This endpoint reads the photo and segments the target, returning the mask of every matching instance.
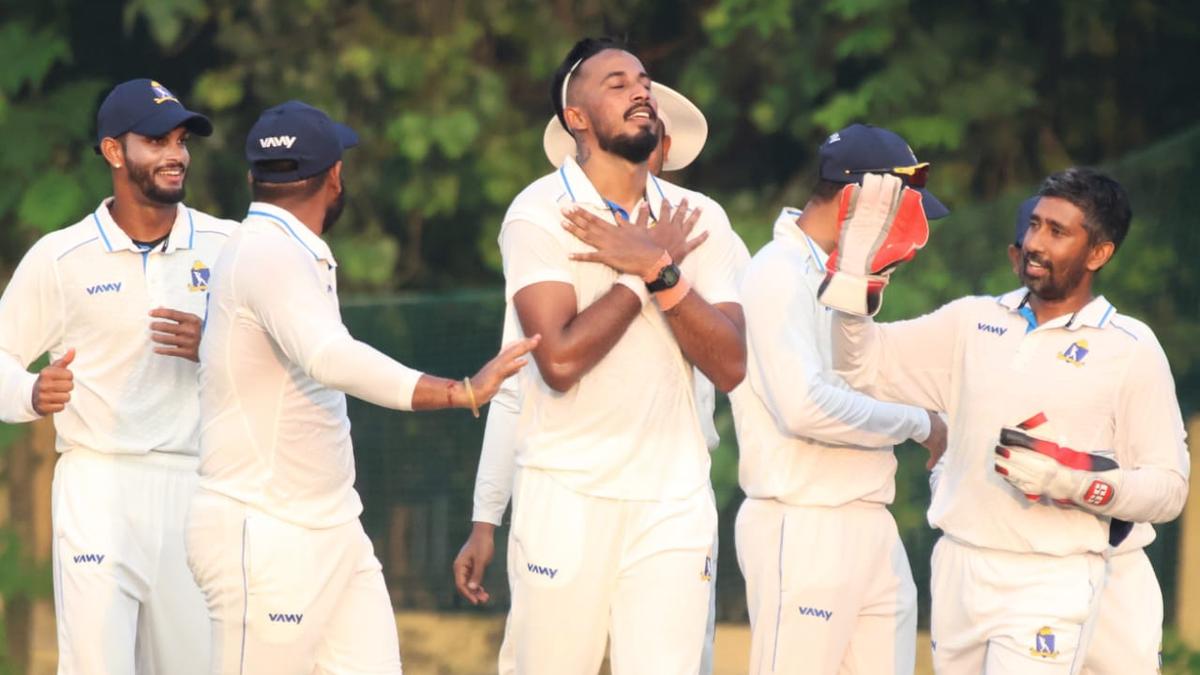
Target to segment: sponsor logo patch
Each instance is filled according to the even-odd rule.
[[[813,607],[799,606],[799,612],[801,616],[810,616],[823,619],[823,620],[828,621],[831,619],[833,612],[830,610],[821,609]]]
[[[90,286],[85,289],[89,295],[93,295],[112,292],[113,293],[121,292],[122,282],[112,282],[110,283],[103,283]]]
[[[290,149],[296,140],[296,136],[290,136],[283,135],[279,136],[265,137],[259,139],[260,147],[264,149],[282,147]]]
[[[711,555],[705,557],[704,565],[701,576],[701,580],[707,582],[712,580],[713,564]]]
[[[303,618],[303,614],[279,613],[268,613],[268,617],[271,622],[280,623],[289,623],[300,624]]]
[[[527,563],[527,568],[529,572],[547,577],[553,579],[556,575],[558,571],[557,568],[551,568],[531,563]]]
[[[106,554],[85,553],[87,554],[79,554],[72,556],[73,561],[78,564],[87,563],[94,563],[98,565],[104,560]]]
[[[1003,336],[1007,332],[1008,328],[994,325],[982,322],[977,322],[977,329],[982,332],[992,333],[999,336]]]
[[[1085,493],[1084,498],[1088,504],[1099,506],[1103,506],[1109,503],[1115,494],[1115,489],[1109,484],[1100,480],[1094,480]]]

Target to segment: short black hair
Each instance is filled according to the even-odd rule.
[[[612,37],[601,37],[597,38],[587,37],[576,42],[555,71],[551,85],[550,96],[555,113],[560,123],[567,132],[571,134],[571,130],[566,123],[563,108],[563,85],[569,73],[584,61],[601,52],[610,49],[625,49],[624,44]]]
[[[818,181],[811,191],[809,201],[815,204],[822,204],[834,199],[838,198],[843,188],[849,184],[822,179],[818,179]]]
[[[1094,244],[1111,241],[1118,249],[1128,232],[1132,216],[1131,208],[1126,191],[1115,179],[1095,169],[1086,167],[1074,167],[1050,175],[1042,183],[1038,192],[1039,197],[1054,197],[1066,200],[1081,210],[1084,215],[1084,226],[1089,238],[1089,243]]]
[[[307,178],[289,182],[278,183],[255,180],[251,181],[252,200],[273,203],[282,199],[306,199],[316,194],[319,190],[332,167]],[[255,167],[261,171],[272,173],[286,173],[296,170],[297,162],[291,159],[274,159],[255,162]]]

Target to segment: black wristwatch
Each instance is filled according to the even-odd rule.
[[[676,264],[672,263],[661,268],[656,279],[646,284],[649,291],[653,293],[670,289],[676,286],[681,278],[681,274],[679,268]]]

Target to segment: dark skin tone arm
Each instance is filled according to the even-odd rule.
[[[733,303],[709,304],[694,289],[678,304],[664,315],[685,357],[705,374],[720,391],[729,392],[745,377],[746,351],[744,317],[740,305]],[[604,263],[620,272],[643,276],[655,267],[663,249],[672,250],[670,243],[689,232],[700,214],[696,211],[688,212],[684,201],[675,211],[664,199],[658,224],[653,228],[647,228],[646,212],[640,213],[637,222],[632,224],[617,218],[621,225],[614,225],[584,210],[576,209],[566,214],[568,221],[564,226],[582,241],[596,248],[595,252],[576,254],[571,257],[576,260]]]
[[[540,333],[544,339],[533,355],[544,380],[556,391],[565,392],[573,386],[610,351],[641,310],[640,298],[624,285],[616,284],[603,296],[581,312],[576,311],[576,297],[572,285],[560,282],[542,282],[522,289],[514,295],[513,302],[525,334]],[[707,232],[693,239],[686,238],[700,215],[694,211],[691,218],[683,209],[672,219],[664,218],[653,239],[647,234],[648,210],[640,211],[637,225],[622,221],[631,232],[636,229],[639,235],[612,243],[611,254],[628,265],[631,271],[638,268],[648,269],[656,264],[664,250],[670,250],[681,260],[705,240]]]

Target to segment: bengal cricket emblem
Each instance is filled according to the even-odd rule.
[[[1072,365],[1079,367],[1083,365],[1083,361],[1089,352],[1088,344],[1086,340],[1078,340],[1070,345],[1062,352],[1058,354],[1058,358]]]
[[[154,102],[157,104],[161,104],[168,101],[172,101],[179,103],[178,99],[168,90],[162,85],[156,81],[151,80],[150,85],[154,95]]]
[[[1031,655],[1047,659],[1059,657],[1060,653],[1056,649],[1056,637],[1051,628],[1047,626],[1043,626],[1035,635],[1035,647],[1030,649]]]
[[[207,290],[210,277],[210,269],[204,265],[201,261],[195,261],[190,271],[190,282],[187,287],[190,292],[201,292]]]

